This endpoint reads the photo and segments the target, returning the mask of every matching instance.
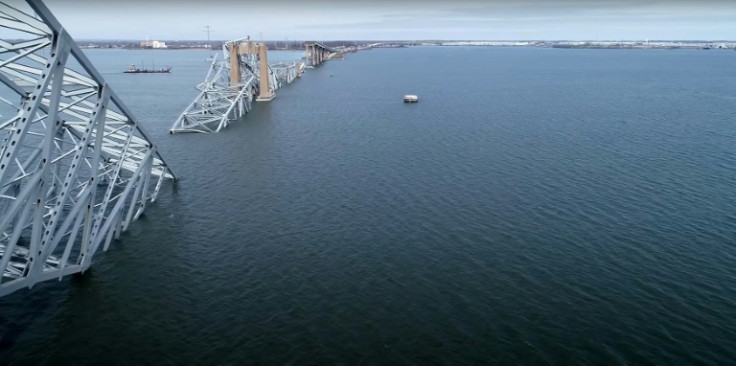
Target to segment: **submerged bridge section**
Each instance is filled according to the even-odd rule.
[[[199,94],[180,116],[170,129],[170,133],[189,132],[218,132],[251,110],[251,101],[271,101],[275,96],[275,91],[282,86],[289,83],[301,74],[304,65],[295,63],[291,64],[280,64],[272,66],[268,64],[266,44],[256,43],[247,38],[243,40],[234,40],[223,44],[222,61],[214,59],[204,82],[198,85]]]
[[[280,63],[271,66],[272,71],[276,74],[276,78],[281,82],[290,83],[298,77],[300,77],[303,72],[303,68],[304,64],[295,62],[289,63],[280,62]]]
[[[148,202],[154,201],[164,181],[175,178],[146,132],[48,9],[40,0],[27,0],[27,4],[14,7],[0,1],[0,180],[0,296],[43,281],[85,271],[91,265],[93,256],[100,250],[107,250],[111,242],[142,214]]]

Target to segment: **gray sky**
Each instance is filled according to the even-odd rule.
[[[47,5],[70,33],[76,39],[110,39],[207,40],[205,26],[210,24],[212,40],[238,39],[250,34],[256,40],[415,40],[427,39],[450,40],[614,40],[675,39],[698,40],[736,40],[736,0],[668,1],[646,0],[485,0],[403,1],[399,0],[341,1],[245,0],[151,1],[131,0],[46,0]]]

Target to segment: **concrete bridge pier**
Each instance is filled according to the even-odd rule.
[[[306,59],[309,63],[311,60],[311,66],[317,66],[323,63],[327,58],[330,52],[329,48],[322,44],[317,42],[305,42],[306,52]]]
[[[255,100],[260,101],[269,101],[275,98],[274,88],[270,82],[269,67],[267,55],[267,46],[262,43],[255,43],[249,40],[238,44],[230,48],[230,75],[231,85],[241,83],[240,55],[256,55],[258,60],[259,93]]]
[[[256,100],[259,101],[269,101],[275,98],[275,93],[273,92],[273,88],[270,84],[269,66],[267,56],[267,46],[263,43],[258,44],[259,65],[259,95]]]

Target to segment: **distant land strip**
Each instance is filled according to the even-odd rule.
[[[555,41],[539,40],[514,41],[436,40],[410,40],[398,41],[394,40],[328,41],[317,40],[329,47],[341,48],[350,47],[364,47],[369,45],[373,48],[395,48],[417,46],[479,46],[502,47],[535,47],[580,49],[584,48],[619,49],[736,49],[736,41],[668,40],[659,40],[615,41],[611,40],[599,41],[579,41],[559,40]],[[82,48],[150,49],[181,49],[220,50],[224,41],[213,41],[207,42],[199,40],[136,41],[126,40],[78,40],[78,45]],[[269,50],[304,50],[304,41],[261,41],[266,44]]]

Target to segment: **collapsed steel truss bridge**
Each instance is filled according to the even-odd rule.
[[[271,101],[275,96],[275,91],[282,86],[291,82],[301,74],[305,64],[293,63],[289,64],[281,63],[273,66],[268,64],[266,45],[255,43],[247,39],[230,41],[223,44],[222,59],[214,58],[204,82],[197,86],[199,93],[195,99],[178,118],[170,129],[170,133],[189,132],[218,132],[251,110],[251,101]]]
[[[29,10],[0,3],[0,112],[0,214],[0,296],[43,281],[85,271],[99,249],[107,250],[111,242],[144,212],[147,202],[154,202],[164,180],[176,178],[142,127],[43,3],[39,0],[26,0]]]

